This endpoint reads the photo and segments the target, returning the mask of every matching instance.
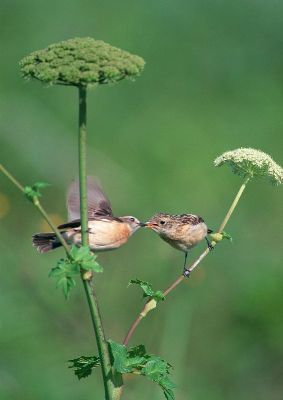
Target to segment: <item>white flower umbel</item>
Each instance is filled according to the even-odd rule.
[[[268,155],[262,151],[249,148],[241,148],[226,152],[221,155],[214,160],[214,165],[218,167],[226,164],[231,167],[233,173],[242,176],[244,180],[232,204],[219,228],[218,232],[222,232],[228,221],[245,189],[248,182],[253,178],[264,178],[274,185],[280,185],[283,181],[283,171],[282,167],[275,163],[275,161]]]
[[[254,178],[265,178],[274,185],[278,185],[283,183],[283,168],[279,165],[267,154],[261,151],[250,148],[241,148],[226,152],[221,155],[214,160],[214,166],[220,166],[226,164],[230,166],[235,174],[245,177]]]

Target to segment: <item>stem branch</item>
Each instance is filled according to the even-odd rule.
[[[70,256],[70,251],[68,246],[65,240],[46,212],[39,200],[38,197],[34,196],[32,202],[46,221],[50,227],[56,235],[56,236],[64,248],[67,254]],[[24,194],[25,194],[25,189],[15,177],[1,164],[0,165],[0,172],[1,170],[5,176]]]
[[[144,307],[135,320],[132,324],[124,340],[123,344],[127,346],[133,334],[143,318],[144,318],[151,309],[156,308],[150,306],[151,303],[156,301],[152,299],[146,303]],[[221,233],[228,222],[242,195],[250,178],[247,176],[236,195],[232,203],[219,228],[217,233]],[[191,265],[187,270],[187,275],[188,277],[191,273],[210,252],[208,247]],[[166,296],[173,290],[182,282],[187,278],[183,275],[181,275],[162,293]],[[218,243],[212,242],[214,247]]]

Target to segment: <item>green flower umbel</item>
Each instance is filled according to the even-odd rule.
[[[235,150],[226,152],[221,155],[214,160],[214,166],[220,166],[226,164],[231,167],[233,172],[238,175],[245,177],[256,178],[265,178],[274,185],[278,185],[283,183],[283,171],[282,167],[275,162],[270,156],[265,153],[261,151],[250,148],[240,148]]]
[[[50,45],[46,49],[35,51],[20,61],[21,72],[25,78],[33,78],[49,84],[57,84],[75,86],[86,86],[98,84],[114,83],[126,78],[133,79],[140,75],[144,67],[145,62],[141,57],[134,55],[99,40],[95,40],[91,38],[76,38]]]

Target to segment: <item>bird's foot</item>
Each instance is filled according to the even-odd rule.
[[[183,275],[185,278],[189,278],[190,276],[191,271],[185,267],[184,267],[183,271]]]

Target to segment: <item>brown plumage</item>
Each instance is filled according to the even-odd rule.
[[[191,214],[186,214],[174,215],[163,213],[156,213],[146,224],[146,226],[154,231],[165,241],[175,248],[184,252],[185,254],[185,259],[184,268],[186,267],[186,263],[188,251],[205,238],[210,248],[211,246],[207,238],[207,234],[211,232],[207,227],[202,217]]]
[[[130,236],[143,225],[138,219],[132,216],[114,217],[112,210],[111,203],[101,189],[94,178],[88,176],[87,183],[88,226],[89,240],[89,244],[92,251],[98,252],[116,249],[127,242]],[[79,193],[79,182],[75,181],[71,185],[68,191],[67,198],[67,205],[69,222],[63,224],[58,227],[61,231],[62,235],[68,244],[74,244],[81,246],[80,200]],[[34,235],[32,242],[39,252],[47,252],[61,246],[61,244],[54,233],[40,233]]]

